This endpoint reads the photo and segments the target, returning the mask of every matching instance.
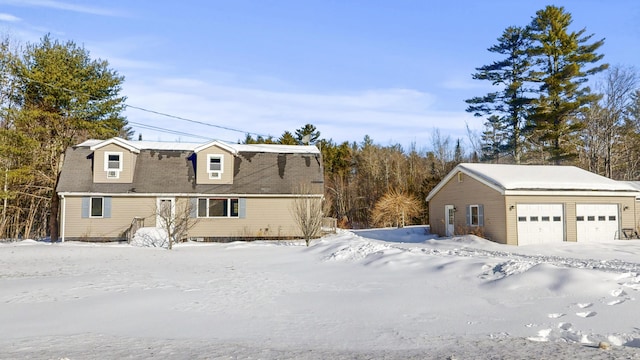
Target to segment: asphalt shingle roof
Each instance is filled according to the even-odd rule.
[[[93,152],[87,144],[82,145],[67,149],[57,192],[68,193],[106,193],[196,194],[295,194],[301,184],[305,184],[313,194],[323,194],[323,184],[322,161],[320,154],[306,153],[288,153],[249,151],[251,147],[243,146],[234,158],[234,184],[196,184],[193,156],[193,150],[171,150],[141,149],[137,157],[136,166],[132,183],[123,184],[111,183],[94,183],[92,169],[94,161]]]

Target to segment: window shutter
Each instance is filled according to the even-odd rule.
[[[111,218],[112,198],[110,197],[104,197],[103,200],[103,218]]]
[[[84,197],[82,198],[81,209],[81,217],[84,218],[89,218],[90,200],[90,198],[88,197]]]
[[[484,226],[484,210],[483,205],[478,205],[478,226]]]
[[[196,198],[190,198],[190,218],[197,218],[198,210],[198,199]]]
[[[239,198],[238,202],[239,212],[239,218],[246,218],[246,199],[244,198]]]
[[[471,207],[469,206],[467,206],[465,207],[466,211],[466,224],[467,226],[471,226]]]

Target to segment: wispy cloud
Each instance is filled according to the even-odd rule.
[[[0,4],[4,4],[16,6],[31,7],[39,7],[62,10],[96,15],[109,16],[123,16],[124,14],[114,10],[100,7],[81,5],[62,1],[48,0],[0,0]]]
[[[244,139],[244,132],[278,137],[286,130],[293,131],[308,123],[315,125],[323,138],[332,139],[337,142],[348,141],[361,142],[366,134],[378,143],[407,146],[412,143],[425,146],[436,127],[456,137],[465,135],[464,125],[470,116],[464,113],[441,112],[433,109],[437,100],[434,95],[410,89],[378,89],[344,93],[320,93],[280,91],[240,86],[210,84],[206,79],[184,78],[155,79],[151,82],[147,77],[146,82],[140,81],[125,82],[124,91],[130,105],[221,126],[241,130],[235,132],[216,127],[209,127],[169,118],[130,108],[126,114],[131,121],[229,141]],[[174,135],[170,135],[141,130],[147,140],[175,140]]]
[[[0,21],[9,22],[18,22],[22,20],[20,18],[10,14],[4,13],[0,13]]]

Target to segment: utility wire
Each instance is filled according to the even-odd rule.
[[[140,107],[124,103],[125,107],[170,118],[183,121],[230,131],[236,132],[268,138],[273,137],[270,135],[266,135],[253,132],[245,131],[225,126],[213,124],[201,121],[186,118]],[[211,138],[187,133],[155,126],[151,125],[143,124],[127,120],[128,123],[135,124],[139,127],[161,132],[186,136],[210,140]],[[92,100],[100,100],[85,93],[51,84],[49,83],[29,78],[25,78],[29,81],[41,84],[50,87],[54,89],[66,91],[74,94],[87,96]]]

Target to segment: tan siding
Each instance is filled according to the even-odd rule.
[[[133,176],[135,169],[135,163],[137,158],[136,154],[132,153],[127,149],[115,144],[110,144],[96,150],[93,155],[93,179],[95,183],[131,183],[133,180]],[[105,152],[122,152],[122,171],[117,179],[113,179],[107,178],[107,173],[104,166],[105,160]]]
[[[222,237],[226,236],[235,237],[280,237],[299,236],[300,232],[293,218],[290,210],[295,199],[285,198],[246,198],[246,218],[199,218],[197,223],[189,232],[189,237]]]
[[[234,155],[214,144],[210,147],[202,150],[197,153],[196,172],[196,180],[198,184],[233,184],[234,160]],[[223,172],[220,179],[209,179],[209,173],[207,172],[208,166],[208,154],[223,155]]]
[[[506,196],[505,198],[508,209],[512,205],[517,206],[518,203],[523,204],[533,204],[537,203],[552,204],[564,204],[565,220],[565,240],[571,242],[577,241],[576,208],[576,204],[619,204],[621,228],[634,228],[636,223],[634,207],[635,203],[635,197],[631,196],[624,197],[606,196],[541,196],[529,195],[527,196]],[[507,228],[509,244],[517,244],[517,221],[515,208],[511,211],[507,211]],[[623,210],[626,205],[628,210]]]
[[[505,243],[506,239],[506,230],[505,207],[503,198],[498,192],[476,180],[463,174],[460,182],[457,173],[440,190],[429,202],[429,220],[432,232],[441,236],[445,236],[445,213],[444,209],[445,205],[454,205],[457,210],[455,216],[455,228],[456,234],[467,233],[474,229],[466,227],[466,208],[470,205],[484,205],[484,226],[483,230],[485,238],[501,243]]]
[[[145,217],[145,226],[155,226],[155,218],[154,213],[156,201],[155,197],[144,198],[138,197],[134,198],[116,197],[112,197],[112,203],[111,218],[82,218],[82,197],[65,197],[65,217],[64,232],[65,238],[78,238],[90,240],[92,238],[107,238],[112,239],[119,238],[123,238],[123,234],[129,227],[134,217]]]

